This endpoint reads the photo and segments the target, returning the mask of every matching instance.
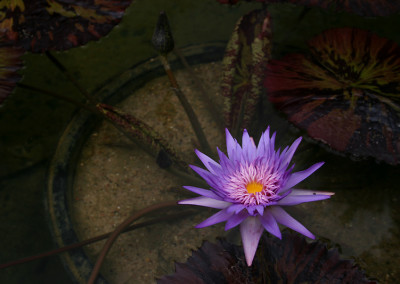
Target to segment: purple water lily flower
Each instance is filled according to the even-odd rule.
[[[196,172],[211,186],[210,190],[189,186],[183,187],[202,196],[180,201],[179,204],[186,204],[204,206],[223,210],[215,214],[196,226],[196,228],[206,227],[226,220],[225,230],[228,230],[240,224],[240,228],[243,246],[247,264],[251,265],[261,236],[264,229],[281,239],[281,233],[277,223],[282,224],[314,240],[314,235],[296,220],[283,210],[281,206],[288,206],[330,198],[335,193],[292,188],[306,178],[323,165],[323,162],[318,163],[303,171],[292,173],[294,165],[288,168],[290,162],[296,149],[301,141],[301,136],[289,147],[285,148],[282,152],[274,150],[276,132],[270,139],[269,128],[263,133],[257,147],[245,129],[242,140],[242,147],[226,129],[227,150],[228,157],[217,148],[220,160],[218,163],[199,151],[194,151],[208,170],[205,170],[196,166],[190,166]]]

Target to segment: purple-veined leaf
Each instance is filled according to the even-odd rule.
[[[216,243],[205,242],[199,250],[193,252],[186,263],[177,263],[175,267],[175,274],[164,276],[157,281],[158,284],[196,283],[200,284],[213,283],[230,283],[234,284],[249,283],[350,283],[371,284],[377,282],[367,278],[364,272],[351,260],[341,259],[337,249],[328,249],[326,245],[319,241],[308,243],[303,236],[284,230],[281,240],[273,236],[269,237],[265,234],[261,237],[260,246],[251,267],[246,264],[242,247],[237,246],[222,240]]]
[[[253,2],[272,3],[290,3],[298,5],[310,6],[321,7],[319,8],[329,9],[331,8],[337,11],[343,11],[357,14],[363,16],[387,16],[396,13],[400,11],[400,2],[391,0],[244,0],[248,2],[255,1]],[[216,0],[219,2],[225,4],[236,4],[241,0]]]
[[[110,32],[115,25],[120,22],[126,8],[128,7],[132,0],[89,0],[85,1],[79,0],[72,1],[68,0],[6,0],[1,2],[0,7],[0,29],[4,29],[8,38],[16,41],[27,50],[34,52],[43,52],[49,50],[64,50],[85,44],[91,40],[96,40]]]
[[[400,46],[393,41],[378,36],[368,31],[354,28],[339,28],[326,31],[309,41],[310,54],[290,54],[279,60],[273,60],[269,62],[264,83],[270,101],[274,103],[276,107],[285,113],[290,121],[300,128],[305,130],[313,138],[327,144],[332,148],[341,152],[349,153],[356,157],[373,157],[391,164],[398,164],[400,160]]]
[[[256,111],[256,107],[260,100],[265,68],[266,64],[270,57],[270,44],[271,30],[269,13],[265,10],[255,10],[244,16],[240,19],[227,46],[223,62],[223,76],[221,84],[221,90],[224,97],[224,109],[226,126],[236,132],[240,129],[248,127]]]
[[[16,84],[21,77],[18,73],[18,70],[22,67],[23,63],[21,57],[25,51],[22,48],[16,47],[12,41],[7,40],[4,34],[0,33],[0,107],[4,101],[12,92]]]

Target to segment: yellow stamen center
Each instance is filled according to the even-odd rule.
[[[255,182],[252,182],[246,185],[246,189],[248,192],[249,193],[254,194],[252,193],[261,192],[263,189],[263,185],[259,183]]]

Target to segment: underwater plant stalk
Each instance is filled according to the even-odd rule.
[[[82,86],[80,84],[69,72],[62,64],[59,60],[50,53],[50,51],[46,51],[45,53],[46,55],[49,59],[63,74],[69,81],[73,83],[73,84],[86,99],[90,102],[94,104],[94,100],[93,98],[86,89]]]
[[[193,129],[201,146],[203,150],[209,154],[213,153],[212,152],[208,142],[199,121],[194,111],[183,92],[182,92],[172,71],[168,62],[166,55],[159,54],[160,60],[171,84],[172,88],[177,96],[187,115],[189,119]]]
[[[92,107],[91,106],[80,102],[65,96],[56,93],[48,90],[43,89],[33,86],[18,82],[18,83],[15,84],[19,87],[29,90],[44,94],[54,97],[69,103],[81,108],[85,109],[91,112],[97,113],[96,109]]]
[[[98,257],[87,284],[94,284],[99,273],[102,264],[106,256],[112,245],[119,235],[133,222],[138,219],[142,217],[146,214],[159,209],[170,207],[178,206],[177,201],[168,201],[166,202],[158,203],[147,207],[137,212],[128,218],[116,228],[107,241],[104,245]]]
[[[94,106],[86,104],[56,93],[51,91],[39,88],[29,85],[22,83],[17,83],[17,86],[22,88],[40,93],[54,97],[69,103],[86,110],[104,119],[110,123],[133,142],[138,145],[149,154],[154,157],[154,153],[147,147],[142,143],[140,143],[134,139],[131,134],[122,127],[116,121],[112,119],[103,112]],[[178,168],[169,167],[164,169],[175,175],[190,181],[199,183],[201,180],[194,176],[188,173],[189,168],[181,166],[188,164],[185,162],[180,160],[175,157],[174,161],[177,167]],[[158,139],[157,139],[158,143],[162,142]],[[120,118],[123,119],[122,115]]]
[[[204,86],[204,84],[201,80],[194,72],[192,68],[188,63],[186,59],[180,51],[180,50],[176,48],[175,47],[174,52],[179,58],[185,67],[186,69],[190,74],[190,75],[194,80],[195,86],[199,89],[202,94],[200,97],[207,106],[207,108],[209,111],[215,122],[219,128],[223,129],[224,125],[224,123],[221,115],[217,115],[221,113],[217,109],[215,104],[211,104],[208,102],[212,101],[211,97],[209,95]]]
[[[80,242],[69,245],[36,255],[23,258],[17,260],[2,264],[0,264],[0,270],[13,266],[44,258],[55,255],[85,246],[105,239],[111,236],[113,232],[109,232],[104,234],[96,236]],[[147,221],[131,225],[125,229],[122,233],[128,232],[137,229],[150,225],[152,225],[164,221],[172,220],[176,220],[177,218],[190,216],[194,214],[194,212],[187,211],[187,212],[176,214],[171,214],[167,215]]]

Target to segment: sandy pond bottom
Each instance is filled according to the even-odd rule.
[[[72,213],[79,237],[84,239],[112,230],[136,211],[159,202],[177,200],[189,197],[188,191],[182,188],[182,180],[168,172],[159,168],[154,158],[135,145],[107,122],[103,122],[92,134],[84,147],[78,167],[73,194]],[[191,249],[197,249],[205,239],[214,240],[218,236],[224,235],[223,225],[198,230],[192,227],[214,213],[205,207],[193,217],[154,225],[121,235],[110,251],[103,266],[102,273],[112,283],[154,283],[156,277],[173,272],[175,260],[184,262],[191,253]],[[179,149],[184,158],[191,163],[196,162],[194,149],[198,147],[194,133],[180,104],[165,77],[153,80],[120,104],[119,107],[143,120],[159,132],[175,149]],[[197,91],[193,81],[189,75],[183,72],[177,72],[176,75],[183,91],[195,108],[205,132],[213,148],[224,143],[223,130],[218,128],[200,99],[201,93]],[[206,88],[220,106],[218,95],[220,64],[207,64],[196,68],[195,72],[207,83]],[[89,256],[95,260],[103,244],[103,242],[89,246],[86,251]]]
[[[77,171],[71,207],[73,220],[80,238],[84,239],[111,231],[133,213],[148,206],[159,202],[183,199],[191,196],[182,186],[191,184],[159,168],[153,158],[140,149],[108,123],[103,122],[90,136],[82,152]],[[320,190],[334,190],[337,194],[330,200],[299,205],[287,210],[314,233],[327,238],[340,245],[344,254],[356,256],[360,264],[368,271],[370,276],[379,278],[382,283],[391,283],[400,276],[399,267],[400,252],[398,232],[399,200],[393,192],[375,198],[373,186],[364,182],[363,188],[350,194],[338,186],[337,178],[343,179],[339,173],[347,174],[339,164],[336,168],[327,163],[323,168],[331,169],[325,172],[334,172],[337,167],[338,173],[324,175],[324,169],[318,172],[304,188],[310,187]],[[201,246],[203,240],[215,241],[216,236],[224,236],[240,244],[238,228],[225,233],[223,224],[197,230],[193,227],[217,211],[198,207],[198,213],[190,217],[149,226],[121,235],[110,251],[102,267],[101,273],[112,283],[155,283],[155,278],[174,272],[174,261],[183,262],[191,255],[191,251]],[[150,82],[121,103],[119,107],[145,121],[155,129],[191,163],[199,163],[192,150],[199,148],[193,131],[183,110],[165,77],[161,77]],[[194,107],[213,150],[217,146],[224,148],[224,131],[215,124],[205,104],[201,99],[201,94],[189,74],[181,71],[176,73],[178,81]],[[196,66],[195,71],[205,83],[207,91],[212,95],[215,104],[222,107],[222,100],[219,94],[220,63]],[[94,261],[105,242],[100,242],[86,247],[87,255]],[[299,149],[297,156],[305,156],[306,166],[296,159],[296,164],[304,169],[319,160]],[[393,180],[378,183],[379,190],[393,188]],[[349,173],[349,180],[358,180]],[[294,141],[294,135],[285,145]],[[370,193],[365,195],[368,187]]]

